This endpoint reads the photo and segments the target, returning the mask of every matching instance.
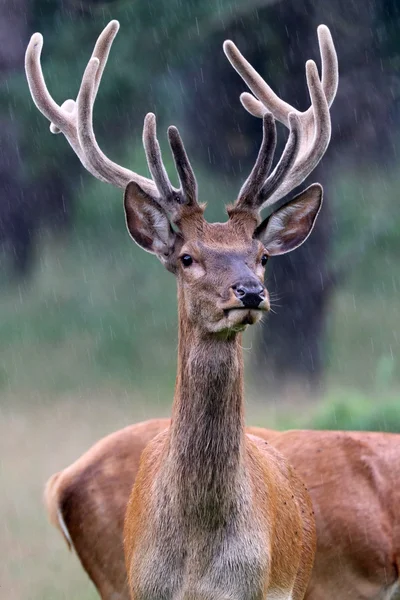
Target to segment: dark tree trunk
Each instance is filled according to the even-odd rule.
[[[331,241],[331,214],[329,196],[325,190],[325,202],[312,234],[305,244],[294,252],[271,261],[268,277],[268,287],[272,296],[274,314],[263,323],[259,340],[260,350],[256,354],[255,374],[260,386],[281,393],[285,387],[294,383],[303,393],[318,389],[324,369],[323,352],[326,316],[330,298],[326,284],[327,266]],[[302,110],[310,104],[305,78],[305,60],[312,57],[320,64],[316,34],[315,3],[303,3],[299,12],[291,11],[285,2],[277,5],[275,19],[285,24],[285,31],[280,34],[282,52],[286,55],[281,96]],[[308,182],[318,181],[325,183],[326,179],[323,175],[323,167],[319,168],[312,173]],[[330,161],[329,150],[322,162],[326,163]]]
[[[0,121],[0,244],[7,244],[11,251],[11,259],[15,269],[19,272],[25,272],[28,265],[31,245],[31,234],[30,225],[22,218],[20,209],[23,198],[22,183],[21,153],[19,143],[19,133],[17,117],[11,113],[8,119],[3,116]],[[4,83],[7,78],[22,67],[27,35],[27,16],[29,4],[26,0],[16,0],[12,2],[5,0],[0,0],[0,78]],[[7,93],[7,87],[3,86],[3,93]]]
[[[332,291],[327,266],[330,248],[331,234],[331,213],[329,207],[329,198],[325,196],[325,204],[312,234],[305,244],[295,251],[276,260],[272,260],[267,275],[267,286],[271,294],[273,314],[263,322],[259,339],[260,351],[256,352],[255,374],[260,386],[264,386],[271,391],[282,392],[285,387],[295,384],[301,393],[318,391],[324,367],[323,353],[324,347],[326,318]],[[316,174],[313,180],[320,181]]]
[[[65,208],[64,184],[60,167],[48,168],[42,176],[35,178],[24,167],[24,150],[32,133],[21,126],[21,116],[14,108],[14,100],[9,91],[7,80],[23,70],[25,49],[31,32],[29,25],[34,8],[33,3],[28,0],[0,0],[0,69],[1,91],[8,103],[8,112],[5,111],[0,119],[0,246],[4,246],[10,259],[13,276],[19,277],[27,275],[33,262],[35,233],[42,223],[48,223],[56,227],[64,226],[68,220],[68,214]],[[28,89],[26,89],[26,101],[30,102]]]

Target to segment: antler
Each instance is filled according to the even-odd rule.
[[[338,66],[337,57],[329,29],[323,24],[317,28],[322,64],[322,81],[320,81],[316,64],[310,60],[306,63],[307,83],[312,104],[307,111],[300,112],[278,97],[238,50],[234,43],[228,40],[224,44],[224,50],[228,59],[256,97],[248,93],[241,94],[241,102],[248,112],[264,119],[264,131],[263,140],[255,166],[241,190],[234,207],[242,210],[246,208],[259,210],[263,207],[273,204],[303,182],[320,161],[328,146],[331,134],[331,125],[329,109],[336,94],[338,82]],[[269,177],[265,179],[269,172],[276,143],[274,117],[288,127],[290,132],[282,157]],[[266,137],[266,127],[270,132],[267,137],[272,141],[268,144]]]
[[[98,179],[124,189],[130,181],[134,181],[140,185],[146,193],[168,212],[173,220],[179,219],[183,206],[198,206],[196,180],[178,131],[175,127],[170,127],[168,131],[169,142],[180,181],[180,189],[174,188],[170,182],[163,163],[160,147],[156,135],[156,119],[152,113],[147,114],[144,121],[143,140],[148,165],[152,179],[140,175],[115,163],[104,154],[97,143],[92,122],[94,103],[112,43],[119,29],[119,21],[113,20],[108,24],[99,37],[83,76],[81,85],[76,100],[68,99],[60,106],[54,101],[47,89],[40,62],[43,38],[39,32],[33,35],[26,51],[25,68],[31,95],[37,107],[50,122],[51,133],[63,133],[85,168]]]

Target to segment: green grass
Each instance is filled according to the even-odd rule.
[[[86,250],[70,249],[66,257],[64,247],[52,245],[44,251],[40,269],[30,286],[3,294],[1,299],[0,336],[2,341],[0,349],[0,389],[13,392],[28,389],[58,392],[101,386],[112,380],[121,384],[145,387],[157,378],[163,387],[173,384],[167,381],[174,369],[175,353],[165,351],[176,336],[176,316],[174,308],[175,289],[172,281],[167,281],[161,265],[147,264],[147,256],[136,255],[132,247],[127,246],[123,273],[114,256],[94,256]]]
[[[327,359],[328,378],[331,385],[343,385],[361,389],[367,392],[373,391],[378,395],[400,385],[400,304],[397,292],[390,289],[388,284],[386,294],[371,289],[370,294],[356,288],[339,290],[334,298],[329,318],[329,347]],[[382,286],[390,282],[390,274],[381,273],[380,280]]]

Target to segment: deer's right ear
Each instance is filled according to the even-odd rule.
[[[126,188],[124,196],[124,204],[127,228],[133,240],[145,250],[155,254],[164,264],[173,253],[177,235],[172,228],[167,215],[163,208],[135,182],[131,181]]]

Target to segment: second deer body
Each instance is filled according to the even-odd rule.
[[[400,502],[400,434],[324,431],[298,431],[280,432],[250,427],[247,432],[266,440],[286,456],[307,485],[314,507],[317,530],[317,550],[311,577],[305,598],[309,600],[334,600],[345,598],[353,600],[394,600],[400,596],[400,515],[398,509]],[[46,502],[51,521],[69,537],[68,543],[73,547],[85,570],[104,600],[129,600],[123,549],[123,525],[126,506],[138,471],[141,453],[152,439],[170,426],[169,419],[160,419],[135,424],[118,431],[99,441],[71,465],[51,478],[46,489]]]

